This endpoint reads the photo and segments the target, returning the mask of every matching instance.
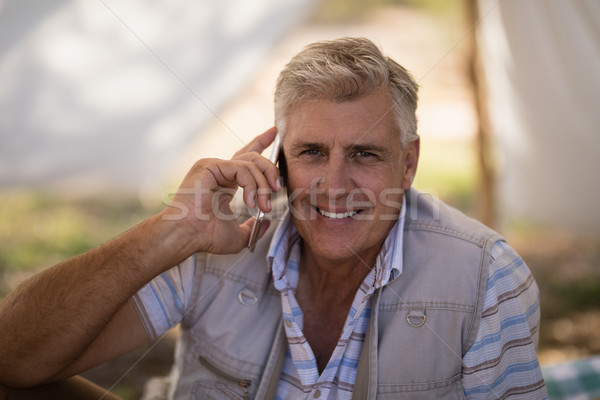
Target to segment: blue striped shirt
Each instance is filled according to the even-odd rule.
[[[300,262],[300,245],[301,239],[290,218],[286,217],[276,230],[267,257],[272,267],[275,287],[281,292],[281,296],[284,326],[288,344],[276,399],[303,399],[308,398],[331,399],[351,399],[361,351],[369,321],[372,295],[376,289],[383,287],[402,272],[402,246],[396,244],[402,241],[405,208],[403,207],[400,217],[391,230],[379,254],[375,265],[364,279],[355,296],[340,337],[328,363],[320,375],[318,370],[316,358],[303,332],[303,314],[294,295],[298,280],[298,266]]]
[[[467,399],[511,398],[509,399],[546,399],[547,395],[539,364],[536,356],[539,331],[540,310],[539,305],[539,291],[531,273],[523,261],[509,245],[499,240],[492,249],[481,322],[475,342],[463,358],[463,385]]]

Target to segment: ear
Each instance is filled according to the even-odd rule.
[[[407,144],[402,153],[403,160],[404,166],[404,174],[402,186],[403,190],[408,190],[412,184],[415,177],[418,164],[419,157],[420,151],[420,138],[419,138]]]

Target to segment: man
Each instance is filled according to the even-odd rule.
[[[499,235],[439,201],[410,188],[417,168],[419,144],[416,128],[417,85],[409,74],[366,39],[347,38],[310,45],[290,61],[278,79],[275,97],[275,119],[282,143],[278,167],[259,154],[274,140],[276,129],[266,131],[228,160],[201,159],[188,173],[170,207],[101,247],[58,265],[25,282],[3,301],[0,311],[0,381],[8,386],[26,387],[64,379],[156,339],[177,323],[181,328],[169,396],[179,399],[200,398],[438,399],[485,398],[539,399],[547,396],[536,356],[539,316],[538,290],[529,269]],[[238,224],[231,209],[232,190],[241,187],[246,206],[271,212],[270,194],[281,190],[280,175],[287,192],[289,211],[262,232],[254,252],[245,249],[254,219]]]

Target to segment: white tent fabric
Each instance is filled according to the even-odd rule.
[[[0,188],[23,186],[47,187],[82,194],[135,193],[149,181],[163,183],[172,173],[172,167],[191,141],[211,121],[217,118],[221,107],[243,87],[281,36],[310,13],[316,0],[205,0],[197,1],[167,0],[90,1],[78,0],[6,0],[0,3],[0,168]],[[238,136],[230,135],[237,149],[240,145]]]
[[[501,216],[505,222],[518,220],[545,226],[582,229],[600,232],[600,180],[598,176],[600,172],[600,2],[596,0],[479,0],[480,20],[478,25],[479,45],[486,77],[491,122],[498,149],[498,191]]]

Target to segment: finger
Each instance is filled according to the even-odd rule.
[[[255,217],[251,217],[239,226],[241,230],[245,236],[245,242],[247,243],[250,238],[255,219]],[[269,227],[271,222],[270,220],[264,219],[261,224],[260,229],[258,233],[258,239],[262,238],[267,231]]]
[[[273,162],[255,152],[238,155],[235,159],[250,162],[256,165],[258,168],[266,178],[271,189],[276,192],[281,189],[280,176],[280,172]]]
[[[246,246],[248,246],[253,229],[256,218],[255,217],[251,217],[238,226],[243,235]],[[260,231],[258,237],[257,235],[257,241],[260,236]]]
[[[236,171],[235,181],[243,190],[242,196],[244,202],[248,207],[252,209],[256,208],[257,204],[257,193],[260,183],[257,183],[256,179],[252,173],[249,168],[243,168]],[[263,181],[267,181],[266,180],[263,175]]]
[[[241,181],[240,184],[244,189],[244,197],[248,196],[253,198],[255,203],[263,212],[271,212],[271,202],[270,202],[272,191],[271,185],[262,170],[254,163],[248,163],[248,171],[251,175],[254,182],[250,181],[248,186],[242,186]],[[243,177],[245,178],[245,173]]]
[[[270,196],[272,191],[269,182],[257,165],[251,162],[239,160],[234,160],[222,163],[212,172],[215,176],[217,184],[226,187],[240,186],[243,190],[243,199],[245,204],[250,208],[254,208],[258,205],[259,208],[265,212],[270,212]]]
[[[244,153],[253,152],[261,153],[274,141],[277,131],[277,127],[272,127],[267,130],[253,139],[252,141],[235,153],[234,158],[239,155]]]
[[[236,226],[231,227],[225,231],[221,232],[217,239],[214,236],[212,242],[205,251],[209,253],[218,254],[234,254],[239,252],[246,247],[248,242],[251,228],[246,228],[245,223],[241,225],[234,224]]]

